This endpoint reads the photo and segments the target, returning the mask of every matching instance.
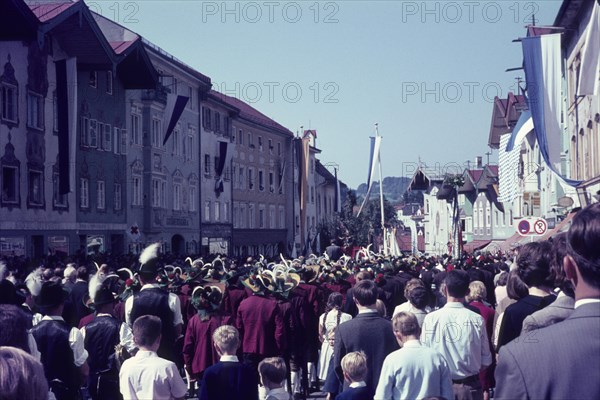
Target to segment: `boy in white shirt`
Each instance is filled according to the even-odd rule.
[[[187,387],[173,362],[160,358],[156,353],[160,345],[162,322],[157,316],[145,315],[136,319],[133,325],[133,331],[134,341],[139,350],[135,356],[125,361],[122,366],[119,374],[120,382],[120,391],[125,400],[143,400],[147,399],[160,400],[183,400],[187,392]]]

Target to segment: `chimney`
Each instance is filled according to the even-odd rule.
[[[477,156],[475,159],[476,168],[478,169],[482,169],[483,168],[482,161],[482,156]]]

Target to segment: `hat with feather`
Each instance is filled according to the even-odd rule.
[[[299,275],[293,270],[282,264],[279,264],[274,266],[271,274],[272,278],[271,285],[269,289],[273,292],[283,297],[287,298],[292,290],[299,285],[301,279]]]
[[[30,294],[34,297],[39,296],[44,281],[43,278],[43,268],[39,267],[33,271],[27,276],[25,280],[25,284]]]
[[[115,302],[117,298],[117,294],[112,291],[111,285],[119,280],[119,275],[115,274],[107,274],[101,271],[99,271],[91,277],[88,285],[89,295],[88,307],[93,308],[103,305]]]
[[[198,258],[193,261],[191,257],[187,257],[185,261],[187,263],[189,263],[189,265],[186,269],[185,273],[186,277],[185,281],[189,282],[197,279],[201,275],[204,264],[202,258]]]
[[[152,277],[156,276],[159,272],[158,251],[159,253],[160,243],[157,242],[150,245],[145,248],[141,253],[139,259],[139,263],[138,274],[143,276]]]
[[[225,285],[222,283],[217,283],[213,284],[207,284],[196,287],[192,292],[191,301],[192,305],[196,309],[201,320],[204,321],[208,319],[210,315],[218,310],[222,302],[225,291]]]
[[[261,271],[255,268],[253,272],[252,270],[246,278],[242,280],[242,284],[248,288],[252,293],[257,294],[265,294],[269,292],[273,286],[272,287],[273,276],[271,271]]]

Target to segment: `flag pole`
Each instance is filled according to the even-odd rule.
[[[385,226],[384,203],[383,192],[383,181],[381,161],[380,152],[380,148],[377,155],[378,167],[379,165],[380,188],[380,196],[381,218],[381,223],[383,238],[383,245],[384,255],[388,255],[388,247],[386,231]],[[379,123],[375,123],[376,137],[379,137],[378,124]]]

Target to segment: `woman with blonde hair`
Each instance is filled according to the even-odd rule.
[[[18,348],[6,346],[0,346],[0,397],[4,400],[20,400],[24,399],[37,400],[45,400],[49,398],[48,385],[42,364],[29,354]]]

